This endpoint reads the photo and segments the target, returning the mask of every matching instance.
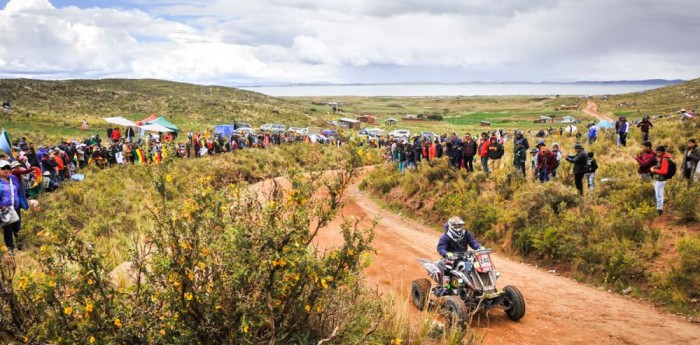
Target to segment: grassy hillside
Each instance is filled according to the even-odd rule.
[[[695,79],[684,83],[641,92],[618,95],[607,97],[595,97],[594,101],[599,104],[599,111],[611,114],[632,116],[665,114],[674,113],[683,108],[688,110],[695,109],[700,109],[700,79]]]
[[[15,110],[13,114],[1,113],[3,127],[18,135],[32,136],[31,132],[39,128],[50,136],[85,136],[80,129],[81,120],[86,119],[90,125],[91,132],[102,133],[107,126],[102,117],[121,116],[133,120],[140,120],[152,114],[164,115],[183,130],[206,130],[214,125],[236,121],[248,122],[258,126],[266,122],[280,122],[290,125],[307,125],[314,122],[315,118],[305,115],[303,108],[281,99],[269,97],[261,94],[232,88],[213,86],[204,86],[156,80],[131,80],[115,79],[93,80],[43,81],[22,79],[0,80],[0,99],[10,101]]]

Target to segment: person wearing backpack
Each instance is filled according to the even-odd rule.
[[[657,161],[657,165],[651,168],[651,172],[654,182],[655,196],[657,204],[657,211],[659,215],[663,215],[664,191],[666,181],[675,175],[675,164],[671,159],[671,155],[666,152],[666,146],[660,146],[656,148]]]

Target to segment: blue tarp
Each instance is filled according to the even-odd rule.
[[[232,125],[217,125],[214,130],[214,134],[219,134],[225,137],[232,135],[234,131],[234,126]]]
[[[613,125],[610,121],[604,120],[598,122],[597,127],[601,129],[606,128],[612,128],[613,126]]]

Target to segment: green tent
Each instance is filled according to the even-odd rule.
[[[174,125],[162,116],[161,116],[153,120],[143,124],[157,124],[172,130],[179,133],[179,129]]]

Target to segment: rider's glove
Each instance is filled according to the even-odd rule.
[[[446,253],[446,258],[449,259],[455,258],[453,257],[455,256],[454,253],[450,252],[449,252]]]

